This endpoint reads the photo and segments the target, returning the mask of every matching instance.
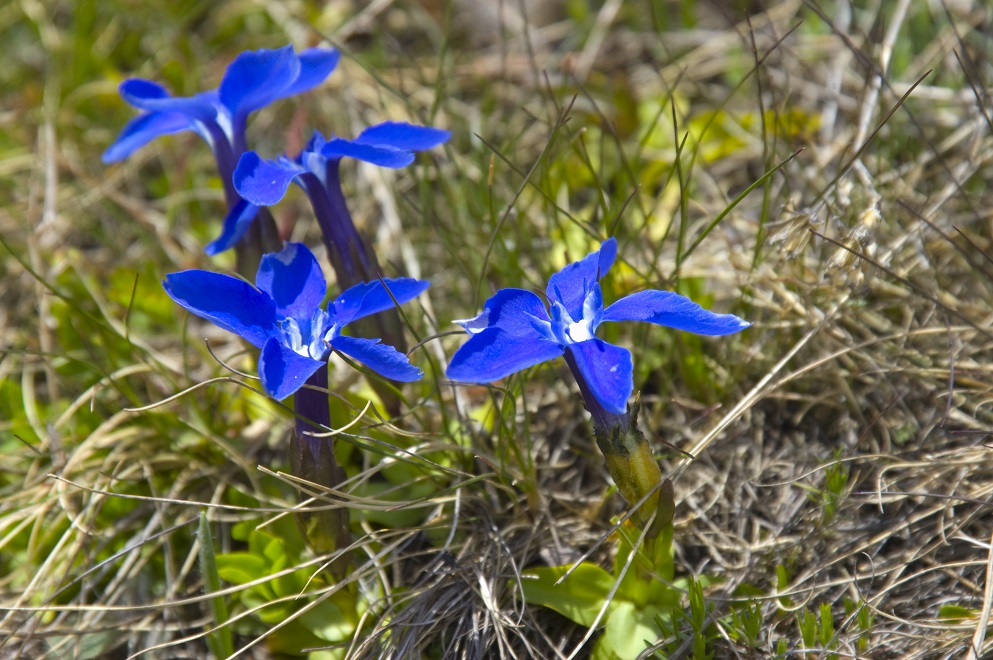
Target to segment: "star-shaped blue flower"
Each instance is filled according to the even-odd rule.
[[[612,416],[624,415],[633,389],[633,363],[629,350],[605,342],[595,336],[598,325],[610,321],[643,321],[704,335],[725,335],[739,331],[751,325],[732,314],[714,314],[685,297],[668,291],[649,290],[631,294],[604,308],[599,280],[613,265],[617,250],[616,240],[611,238],[603,242],[599,250],[566,267],[551,277],[546,292],[550,313],[536,293],[518,289],[503,289],[486,301],[483,312],[474,318],[458,322],[471,336],[453,357],[447,369],[447,376],[454,381],[488,383],[529,367],[563,355],[577,380],[595,422],[602,425]]]
[[[159,84],[145,79],[129,79],[121,84],[119,90],[124,100],[144,112],[126,125],[117,139],[103,154],[103,162],[108,163],[120,161],[159,136],[184,131],[194,131],[206,141],[214,153],[231,215],[247,225],[256,215],[257,208],[238,197],[232,181],[232,175],[238,159],[246,150],[246,122],[250,114],[277,100],[306,91],[318,85],[333,71],[339,59],[338,50],[315,48],[295,53],[290,45],[280,49],[243,52],[228,67],[218,89],[200,93],[190,97],[173,97]],[[222,251],[216,241],[205,250],[210,255]]]
[[[145,79],[129,79],[121,84],[119,90],[125,101],[144,112],[130,122],[103,155],[104,163],[120,161],[159,136],[189,130],[195,131],[216,151],[221,147],[229,148],[237,157],[245,151],[245,125],[249,114],[279,99],[306,91],[321,83],[334,69],[340,56],[336,50],[316,48],[295,53],[290,45],[276,50],[259,50],[240,53],[227,69],[218,89],[200,93],[190,97],[173,97],[159,84]],[[227,171],[233,171],[234,159]]]
[[[448,141],[450,133],[444,130],[398,122],[387,122],[367,128],[355,139],[333,137],[327,140],[317,131],[297,158],[280,157],[276,160],[264,160],[254,151],[247,151],[239,161],[233,176],[235,188],[242,197],[257,206],[273,206],[283,198],[291,182],[300,186],[309,197],[331,254],[339,254],[354,278],[358,273],[351,261],[354,252],[362,260],[365,250],[359,249],[360,241],[344,200],[339,178],[339,163],[342,158],[350,157],[384,167],[401,169],[414,161],[414,152],[428,149]],[[226,220],[221,236],[216,242],[220,249],[235,244],[247,229],[252,219],[230,214]]]
[[[255,287],[233,276],[201,270],[190,270],[168,275],[163,283],[166,292],[180,305],[194,314],[238,335],[261,350],[258,367],[262,386],[270,396],[280,401],[297,391],[326,361],[333,348],[393,380],[408,382],[421,378],[422,371],[410,364],[406,356],[376,339],[363,339],[342,335],[341,331],[350,322],[391,308],[414,298],[428,288],[430,282],[409,278],[389,279],[353,286],[328,303],[326,311],[321,305],[327,291],[326,281],[314,254],[304,244],[290,243],[280,252],[266,254],[260,263]]]

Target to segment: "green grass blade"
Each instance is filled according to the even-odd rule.
[[[234,651],[231,630],[227,625],[228,619],[227,605],[223,596],[216,596],[209,599],[210,611],[214,626],[207,634],[207,641],[212,653],[218,658],[227,658],[233,655]],[[215,593],[221,591],[221,582],[217,567],[216,558],[209,526],[205,511],[201,511],[198,524],[199,556],[201,572],[204,582],[204,589],[207,594]]]

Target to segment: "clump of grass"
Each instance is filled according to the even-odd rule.
[[[989,234],[991,128],[984,91],[993,77],[989,47],[978,37],[990,11],[979,2],[945,9],[904,2],[847,10],[847,3],[718,12],[705,3],[652,3],[649,22],[636,4],[606,3],[594,11],[571,2],[566,12],[466,21],[462,3],[305,12],[237,1],[212,12],[198,2],[137,9],[116,2],[0,10],[0,27],[13,55],[1,75],[8,114],[0,114],[0,186],[9,193],[0,212],[0,420],[0,627],[3,647],[24,655],[204,655],[210,642],[246,654],[314,652],[315,657],[561,655],[588,652],[597,635],[523,598],[520,581],[525,569],[586,561],[609,567],[617,550],[610,519],[622,513],[562,365],[545,366],[494,387],[456,387],[444,381],[443,366],[459,340],[443,334],[500,286],[540,289],[547,276],[612,234],[621,242],[621,261],[606,296],[665,286],[757,323],[744,335],[718,342],[651,329],[606,328],[607,340],[635,347],[645,426],[676,489],[675,568],[689,588],[675,616],[646,647],[677,656],[771,655],[807,657],[985,655],[990,596],[988,407],[991,357]],[[314,42],[324,34],[347,54],[338,74],[299,103],[266,109],[251,126],[260,151],[273,156],[313,127],[346,135],[386,117],[446,126],[455,136],[443,153],[398,174],[356,168],[349,197],[356,220],[376,233],[384,270],[432,279],[432,294],[408,318],[427,379],[405,391],[402,416],[386,420],[365,404],[376,395],[344,364],[332,370],[339,457],[350,477],[335,493],[288,478],[283,456],[293,414],[260,395],[242,345],[178,314],[157,283],[165,272],[208,265],[200,250],[224,213],[208,152],[183,137],[154,144],[125,166],[105,169],[97,156],[130,116],[113,89],[124,75],[158,75],[179,93],[204,89],[239,50]],[[348,506],[353,519],[355,572],[337,583],[322,569],[336,558],[304,551],[290,518],[301,507]],[[296,239],[318,244],[301,195],[275,211]],[[221,586],[203,582],[197,525],[206,507]]]

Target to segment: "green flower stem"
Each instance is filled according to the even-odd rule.
[[[651,492],[658,491],[658,497],[651,497],[632,513],[631,520],[642,529],[648,528],[646,540],[653,541],[665,527],[671,526],[674,513],[672,483],[667,479],[663,482],[662,473],[645,436],[637,427],[637,419],[640,405],[637,399],[623,423],[605,428],[594,424],[594,432],[598,447],[604,456],[608,470],[621,494],[629,504],[634,505]]]

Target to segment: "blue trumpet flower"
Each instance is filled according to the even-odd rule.
[[[234,184],[238,193],[251,203],[260,206],[272,206],[283,198],[291,182],[300,186],[309,197],[327,246],[328,252],[340,281],[350,282],[373,279],[376,275],[375,256],[365,245],[351,219],[340,184],[339,167],[342,158],[347,157],[365,161],[382,167],[399,168],[409,165],[414,159],[414,152],[429,149],[449,140],[450,132],[440,129],[397,122],[386,122],[365,129],[356,139],[334,137],[327,140],[317,131],[297,158],[280,157],[276,160],[265,160],[252,150],[242,156],[234,172]],[[246,231],[251,220],[231,215],[226,221],[219,244],[233,244]]]
[[[596,429],[607,429],[620,423],[626,414],[628,401],[633,389],[633,365],[630,351],[595,337],[600,323],[619,321],[642,321],[704,335],[725,335],[739,331],[751,325],[732,314],[714,314],[685,297],[669,291],[649,290],[629,295],[604,308],[599,280],[612,267],[617,251],[616,239],[611,238],[603,242],[599,250],[566,267],[551,277],[545,292],[551,311],[535,293],[518,289],[502,289],[485,302],[483,312],[473,319],[457,321],[471,336],[452,358],[447,370],[448,377],[455,381],[488,383],[562,355],[578,383]]]
[[[261,383],[265,391],[279,401],[297,391],[327,360],[333,348],[391,379],[406,382],[420,379],[422,371],[410,364],[406,356],[376,339],[364,339],[341,335],[342,328],[353,321],[388,309],[413,299],[429,287],[429,282],[410,278],[389,279],[353,286],[322,307],[327,290],[326,281],[314,254],[303,244],[289,243],[281,252],[263,255],[254,287],[237,277],[201,270],[190,270],[168,275],[162,284],[169,296],[188,311],[238,335],[261,350],[258,366]]]
[[[204,139],[212,149],[224,187],[230,215],[247,224],[255,217],[258,208],[239,198],[232,183],[232,175],[238,159],[247,149],[245,132],[247,119],[250,114],[277,100],[306,91],[318,85],[333,71],[339,59],[339,52],[333,49],[314,48],[295,53],[290,45],[279,49],[242,52],[228,67],[218,89],[200,93],[190,97],[173,97],[159,84],[145,79],[129,79],[121,84],[119,90],[125,101],[144,112],[126,125],[117,139],[103,154],[103,162],[108,163],[121,161],[159,136],[186,131],[194,131]],[[232,246],[233,242],[222,245],[216,241],[207,247],[207,254],[215,254]]]

